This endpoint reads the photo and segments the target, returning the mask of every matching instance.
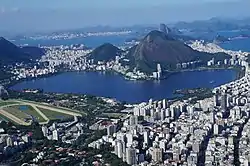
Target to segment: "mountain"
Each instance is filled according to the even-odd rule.
[[[121,55],[122,52],[124,52],[117,47],[109,43],[106,43],[100,46],[95,49],[89,54],[87,56],[88,59],[94,59],[95,62],[100,61],[106,61],[115,60],[115,57],[119,55]]]
[[[228,19],[218,18],[215,17],[208,20],[199,20],[191,22],[178,22],[173,26],[179,29],[188,29],[192,31],[199,32],[219,31],[226,30],[246,29],[249,29],[250,27],[250,20],[249,18],[240,20],[230,19]]]
[[[136,68],[143,71],[148,71],[155,70],[157,62],[158,63],[160,63],[163,67],[168,68],[171,66],[175,66],[177,63],[188,62],[189,62],[195,59],[196,55],[200,53],[195,51],[191,48],[183,43],[164,33],[159,31],[151,31],[139,44],[130,49],[129,54],[128,52],[127,57]]]
[[[25,47],[21,47],[22,52],[23,52],[32,56],[32,59],[37,59],[44,55],[46,52],[47,51],[43,48],[41,48],[33,46],[23,46]]]
[[[141,71],[148,72],[156,71],[156,67],[159,62],[163,69],[176,69],[176,64],[181,63],[194,61],[199,60],[205,64],[208,60],[210,60],[214,57],[219,60],[222,59],[229,58],[229,55],[223,54],[210,54],[196,51],[187,45],[171,36],[167,35],[163,32],[157,31],[151,31],[139,44],[131,48],[126,56],[126,59],[129,59],[129,63],[124,63],[125,65],[129,65],[132,69],[136,68]]]
[[[39,58],[38,57],[42,54],[40,53],[45,53],[39,51],[39,55],[35,50],[36,50],[34,46],[31,50],[31,48],[21,48],[17,46],[9,41],[2,37],[0,37],[0,66],[1,64],[3,65],[12,64],[18,62],[30,62],[32,58],[33,59]],[[34,51],[31,51],[32,50]]]

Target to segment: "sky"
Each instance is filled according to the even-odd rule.
[[[212,17],[216,17],[241,18],[250,16],[250,0],[0,0],[0,31],[5,32],[11,32],[15,33],[22,32],[32,32],[47,31],[62,30],[86,27],[87,26],[105,25],[114,26],[120,26],[146,24],[173,23],[171,22],[201,20],[208,19]]]

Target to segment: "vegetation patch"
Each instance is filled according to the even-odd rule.
[[[126,116],[126,114],[120,113],[102,113],[102,114],[98,116],[100,117],[107,118],[111,118],[118,119],[122,118]]]
[[[32,106],[28,105],[12,105],[14,106],[9,106],[4,108],[5,112],[6,110],[7,112],[12,114],[18,118],[26,122],[29,121],[33,120],[39,122],[46,122],[46,121]]]
[[[58,112],[52,110],[39,107],[37,107],[48,119],[53,120],[58,120],[56,119],[63,120],[68,119],[74,117],[71,115]]]
[[[0,107],[6,106],[14,104],[18,104],[20,102],[10,101],[1,101],[0,99]]]

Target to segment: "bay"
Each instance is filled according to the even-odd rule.
[[[121,46],[125,44],[123,43],[128,39],[135,37],[134,34],[129,34],[127,35],[109,36],[94,36],[82,37],[70,39],[62,39],[56,40],[50,39],[46,39],[32,40],[34,39],[17,40],[13,41],[14,44],[19,45],[23,45],[27,44],[31,46],[39,46],[37,45],[44,46],[51,46],[66,45],[79,44],[83,44],[88,47],[95,48],[105,43],[109,43],[113,44],[117,46]]]
[[[41,88],[46,92],[73,93],[80,94],[88,94],[98,96],[109,97],[114,98],[120,101],[125,101],[131,103],[136,103],[144,101],[148,101],[151,97],[152,98],[157,100],[165,98],[171,98],[176,96],[173,93],[175,90],[182,89],[202,87],[205,88],[213,88],[231,81],[235,79],[238,73],[234,70],[205,70],[201,71],[194,71],[182,72],[171,75],[170,77],[164,80],[156,81],[131,81],[124,79],[121,75],[115,74],[106,74],[98,72],[72,72],[64,73],[46,78],[37,79],[23,82],[17,84],[12,87],[12,89],[17,90],[22,90],[26,88]]]
[[[239,39],[233,40],[229,42],[221,43],[220,46],[225,49],[228,50],[238,51],[240,50],[244,52],[250,52],[250,38],[246,38],[244,39]]]

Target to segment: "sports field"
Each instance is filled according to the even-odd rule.
[[[75,110],[72,110],[68,108],[58,107],[43,103],[39,103],[31,101],[21,100],[17,100],[1,101],[0,99],[0,116],[1,120],[6,120],[11,121],[17,124],[24,125],[30,125],[32,121],[36,121],[40,123],[41,124],[45,124],[49,122],[51,120],[62,120],[72,118],[75,116],[82,116],[86,114]]]

